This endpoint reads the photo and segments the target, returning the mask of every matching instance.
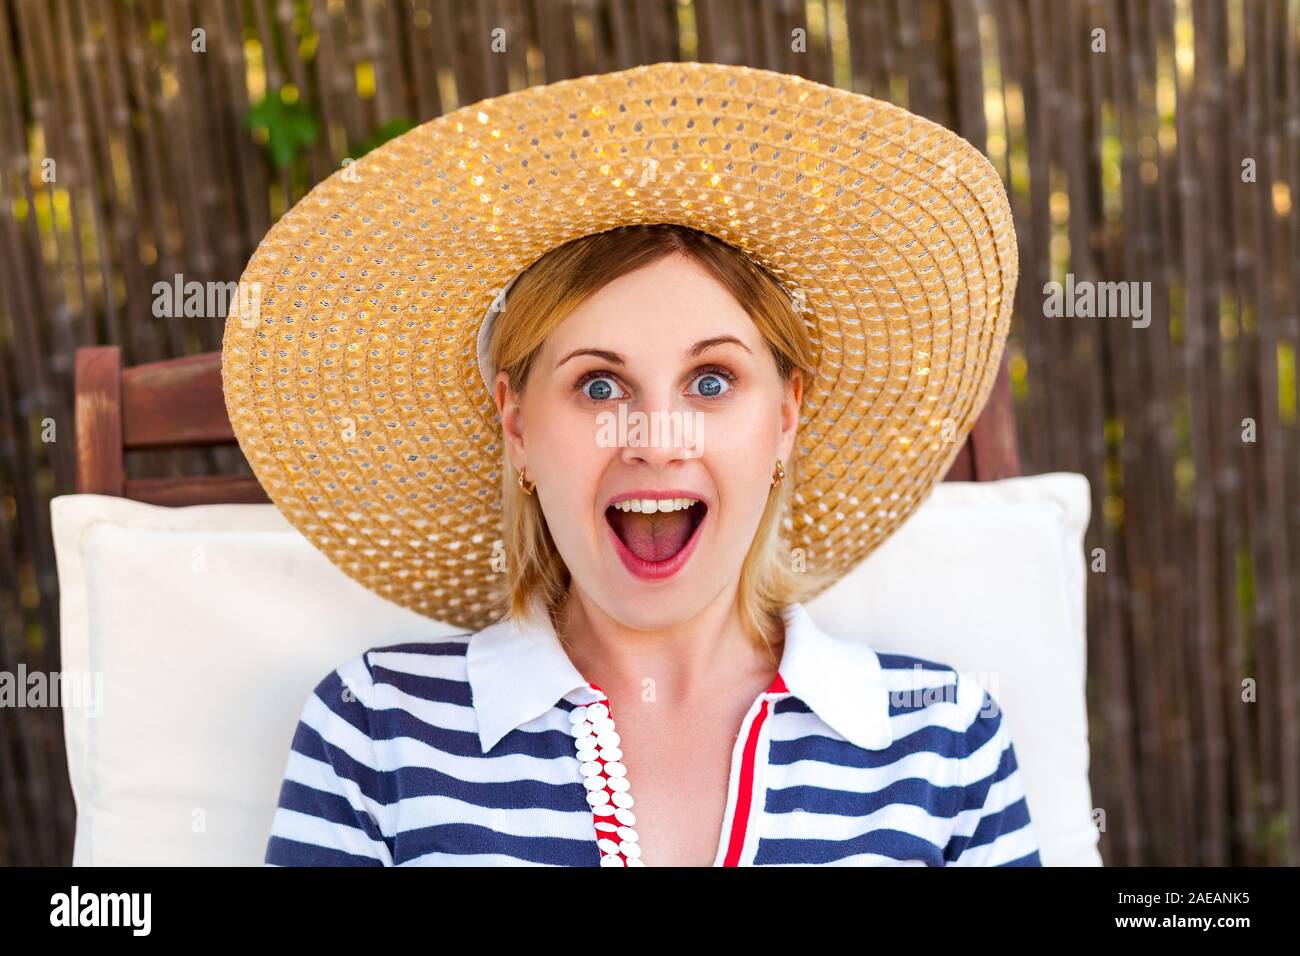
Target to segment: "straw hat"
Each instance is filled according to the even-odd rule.
[[[346,574],[382,596],[419,613],[475,631],[499,618],[507,607],[505,580],[491,556],[500,537],[503,443],[496,407],[479,366],[479,332],[499,292],[545,252],[572,239],[630,223],[676,222],[711,234],[745,251],[781,282],[809,324],[818,353],[817,377],[805,385],[798,477],[782,533],[810,564],[841,574],[860,562],[916,509],[956,457],[992,387],[1009,327],[1018,263],[1012,220],[1000,178],[982,154],[955,133],[894,105],[791,75],[731,65],[667,62],[535,87],[480,101],[425,123],[374,150],[319,184],[273,226],[249,261],[240,288],[253,291],[227,318],[221,355],[225,400],[236,437],[257,478],[286,518]]]

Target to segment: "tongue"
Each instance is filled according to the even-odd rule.
[[[692,522],[685,510],[647,514],[614,510],[611,515],[611,523],[616,533],[632,553],[643,560],[650,562],[664,561],[676,554],[685,544],[692,532]]]

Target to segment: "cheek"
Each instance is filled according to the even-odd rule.
[[[594,470],[596,466],[609,460],[615,450],[602,447],[599,438],[600,432],[595,414],[565,409],[538,420],[537,428],[548,468],[554,469],[556,475],[563,475],[578,483],[588,480],[595,481],[599,479],[599,472]]]
[[[597,444],[594,419],[559,408],[532,411],[525,434],[530,476],[544,480],[548,488],[547,509],[553,537],[571,536],[587,526],[593,513],[596,490],[613,452]]]
[[[566,473],[563,463],[568,460],[586,461],[595,447],[592,426],[587,417],[576,411],[572,405],[550,394],[548,385],[546,391],[533,394],[534,401],[525,407],[523,429],[525,448],[539,475],[549,470]]]
[[[712,476],[723,504],[722,517],[725,523],[735,528],[732,522],[741,522],[748,526],[757,522],[765,506],[779,445],[778,426],[762,414],[729,416],[726,421],[716,420],[705,425],[703,457]]]
[[[773,467],[779,438],[779,420],[762,414],[743,409],[734,409],[735,413],[722,416],[705,416],[701,429],[703,439],[702,448],[704,455],[733,466],[761,467],[765,461],[769,467]]]

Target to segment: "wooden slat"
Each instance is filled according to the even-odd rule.
[[[223,504],[232,503],[265,504],[271,501],[256,478],[239,476],[195,476],[154,479],[130,479],[126,481],[124,497],[151,504],[174,507],[203,504]]]
[[[123,434],[126,449],[205,446],[233,442],[235,438],[228,416],[221,387],[220,352],[209,352],[194,356],[126,369],[122,380]]]
[[[121,496],[125,489],[124,451],[122,437],[121,352],[116,346],[83,348],[77,352],[75,423],[77,446],[77,492],[82,493]]]
[[[962,447],[943,479],[945,481],[974,481],[974,470],[970,444],[969,439]]]
[[[1005,355],[988,400],[968,439],[972,460],[972,480],[992,481],[1021,475],[1017,443],[1016,424]]]

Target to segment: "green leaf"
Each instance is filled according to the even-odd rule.
[[[258,102],[251,105],[245,116],[245,124],[251,131],[263,130],[263,143],[276,167],[282,169],[289,167],[297,156],[315,143],[319,134],[319,125],[311,109],[300,100],[284,101],[280,91],[270,91]]]

